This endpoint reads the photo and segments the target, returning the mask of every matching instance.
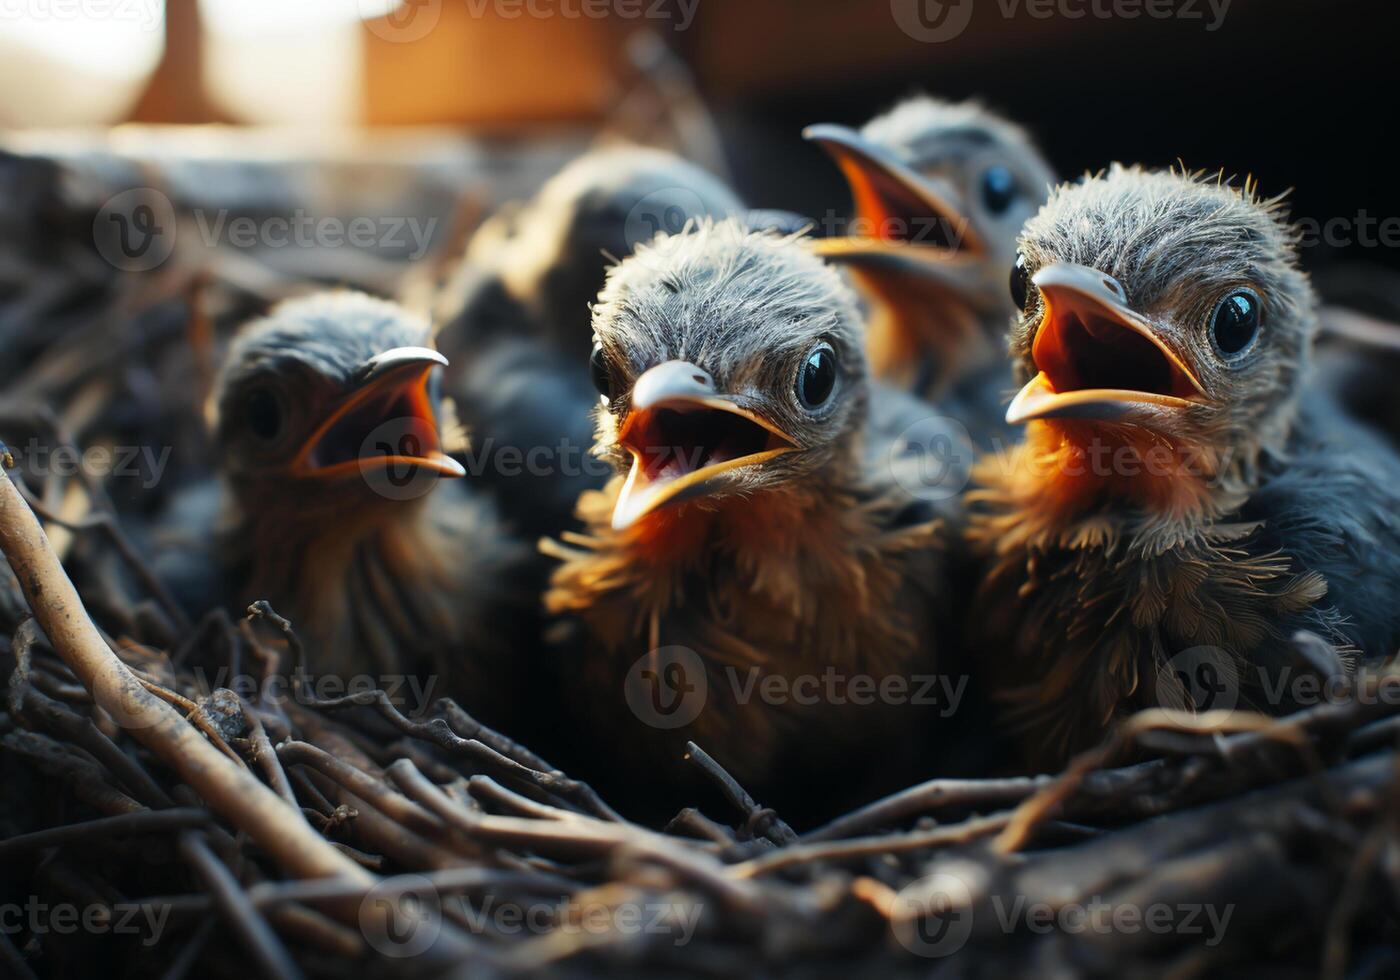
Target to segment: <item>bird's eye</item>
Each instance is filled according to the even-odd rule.
[[[601,344],[595,342],[590,357],[590,371],[592,380],[604,403],[610,402],[613,397],[613,385],[611,367]]]
[[[1009,286],[1012,300],[1018,310],[1025,312],[1032,292],[1032,284],[1027,260],[1023,253],[1018,252],[1010,274]]]
[[[262,385],[251,389],[244,399],[244,413],[248,428],[252,433],[262,440],[269,441],[275,440],[282,431],[283,417],[282,403],[276,392],[270,386]]]
[[[984,171],[981,180],[981,192],[983,204],[990,213],[997,215],[1004,214],[1020,195],[1020,189],[1015,177],[1007,167],[996,164]]]
[[[1248,289],[1240,289],[1232,292],[1219,302],[1214,312],[1211,327],[1212,341],[1219,352],[1227,358],[1233,358],[1248,348],[1258,333],[1261,325],[1261,304],[1258,295]]]
[[[823,342],[808,353],[799,372],[796,385],[796,394],[801,405],[808,410],[814,410],[821,407],[830,399],[837,380],[837,370],[835,352],[829,344]]]

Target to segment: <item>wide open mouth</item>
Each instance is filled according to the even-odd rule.
[[[1059,318],[1035,342],[1035,360],[1056,391],[1063,393],[1093,389],[1114,389],[1186,400],[1197,394],[1196,386],[1182,367],[1154,340],[1110,317],[1075,312]]]
[[[1125,305],[1117,294],[1117,283],[1094,270],[1073,266],[1052,266],[1035,277],[1042,296],[1042,319],[1031,352],[1039,374],[1015,398],[1006,417],[1013,424],[1036,418],[1062,417],[1120,420],[1140,411],[1179,411],[1201,403],[1206,391],[1186,364],[1159,336],[1155,327]]]
[[[770,423],[724,399],[715,396],[700,398],[675,398],[644,409],[633,410],[618,440],[633,455],[633,465],[614,511],[614,528],[621,529],[660,507],[712,493],[717,487],[720,476],[741,467],[757,465],[797,449],[792,440]]]
[[[369,379],[343,399],[306,443],[290,467],[295,475],[327,478],[393,466],[417,466],[444,476],[461,477],[466,470],[443,452],[430,386],[432,370],[445,359],[431,351],[419,354],[414,348],[380,355],[369,369]]]
[[[850,236],[819,239],[814,244],[819,253],[832,258],[856,258],[871,251],[881,251],[883,246],[893,246],[907,251],[909,245],[925,248],[934,256],[945,261],[956,256],[966,258],[983,254],[986,248],[963,207],[956,203],[953,192],[914,172],[853,131],[837,126],[822,125],[809,127],[805,137],[820,143],[837,163],[851,188],[857,220]]]

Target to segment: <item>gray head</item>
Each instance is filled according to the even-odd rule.
[[[864,420],[867,386],[862,333],[854,298],[839,277],[793,238],[752,231],[739,221],[704,222],[678,236],[663,235],[612,270],[594,311],[593,375],[601,397],[598,444],[629,477],[613,518],[619,529],[688,500],[710,508],[731,497],[789,491],[828,465],[850,463],[854,436]]]
[[[568,350],[585,351],[588,343],[588,304],[597,296],[610,262],[627,257],[635,247],[661,232],[680,233],[689,220],[706,216],[719,218],[740,212],[743,204],[718,178],[673,154],[650,148],[621,146],[593,151],[573,161],[547,182],[530,202],[509,217],[509,233],[505,242],[495,240],[499,236],[487,228],[468,258],[496,268],[509,293],[532,310],[548,330],[556,331]]]
[[[979,309],[1005,310],[1005,284],[1019,229],[1045,199],[1056,178],[1025,131],[973,102],[952,103],[923,95],[904,101],[857,132],[833,124],[809,127],[805,136],[821,144],[839,165],[850,186],[855,208],[851,239],[830,239],[821,246],[823,253],[888,280],[894,292],[940,287]]]
[[[430,324],[394,304],[356,292],[343,291],[320,294],[279,304],[267,317],[248,324],[231,345],[211,399],[208,413],[223,471],[246,504],[307,499],[383,503],[385,496],[373,493],[365,477],[395,467],[459,477],[463,468],[442,452],[436,374],[446,360],[431,348]]]
[[[1248,460],[1261,449],[1280,449],[1287,434],[1316,322],[1316,299],[1305,274],[1298,269],[1295,240],[1276,200],[1259,200],[1248,183],[1243,191],[1215,178],[1115,166],[1105,174],[1059,188],[1023,232],[1013,289],[1023,310],[1012,331],[1011,345],[1026,384],[1009,409],[1008,422],[1042,422],[1062,431],[1135,430],[1169,442],[1241,453]]]

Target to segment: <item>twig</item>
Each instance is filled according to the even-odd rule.
[[[41,830],[0,841],[0,862],[30,853],[38,849],[78,843],[101,843],[113,838],[132,835],[148,835],[201,826],[211,821],[210,814],[204,810],[189,808],[174,808],[163,810],[144,810]]]
[[[750,879],[801,864],[828,861],[841,861],[959,844],[1003,830],[1012,820],[1010,811],[969,819],[961,823],[928,830],[893,835],[809,844],[796,844],[733,866],[729,871],[735,878]]]
[[[344,875],[359,878],[368,874],[340,854],[296,815],[289,821],[288,804],[246,771],[233,764],[169,706],[145,690],[132,672],[112,653],[84,611],[73,585],[59,564],[38,523],[5,472],[0,472],[0,545],[37,620],[56,651],[98,703],[128,731],[182,776],[214,809],[242,829],[292,873],[309,876]]]
[[[1004,806],[1019,802],[1050,782],[1050,776],[984,780],[934,780],[911,787],[849,813],[802,837],[803,843],[813,843],[852,836],[853,832],[888,826],[912,815],[949,807]]]
[[[756,837],[766,837],[781,846],[797,841],[797,835],[772,809],[760,807],[750,795],[725,769],[691,740],[686,746],[687,751],[686,758],[700,769],[719,787],[730,803],[744,814],[749,831]]]
[[[180,849],[210,890],[218,906],[266,974],[284,980],[300,980],[302,973],[274,932],[252,906],[237,879],[216,857],[196,831],[186,831],[180,837]]]

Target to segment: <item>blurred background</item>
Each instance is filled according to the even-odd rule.
[[[914,88],[959,96],[976,93],[1032,127],[1067,174],[1121,157],[1253,170],[1270,186],[1298,184],[1301,202],[1324,210],[1329,202],[1370,202],[1386,191],[1381,167],[1367,166],[1391,89],[1387,77],[1395,19],[1391,5],[1374,0],[1173,0],[1169,3],[1019,0],[919,0],[932,17],[969,18],[965,28],[946,40],[926,41],[903,29],[888,0],[169,0],[5,0],[0,9],[0,120],[7,127],[107,126],[128,122],[277,124],[316,128],[442,125],[508,134],[600,125],[617,106],[619,86],[626,83],[626,39],[639,30],[656,34],[686,65],[735,146],[791,143],[802,124],[821,118],[859,120]],[[779,205],[797,206],[816,189],[770,177]]]
[[[652,107],[628,97],[643,76],[682,104],[687,87],[714,113],[721,147],[709,146],[703,125],[680,123],[687,150],[725,168],[750,202],[813,214],[844,203],[841,181],[819,151],[798,139],[802,126],[815,121],[859,122],[916,89],[954,97],[976,95],[1031,128],[1063,175],[1074,175],[1116,159],[1254,173],[1267,193],[1295,187],[1294,214],[1317,218],[1400,215],[1390,170],[1378,159],[1393,95],[1394,5],[1373,0],[765,0],[5,0],[0,3],[0,125],[13,130],[209,123],[283,128],[273,147],[320,149],[349,131],[436,127],[489,139],[585,140],[602,127],[642,128]],[[1308,257],[1319,264],[1343,249],[1359,260],[1395,267],[1398,250],[1334,241]],[[58,138],[45,131],[20,144],[29,148]],[[228,134],[229,147],[249,147],[245,134]],[[637,50],[639,33],[665,51]]]

